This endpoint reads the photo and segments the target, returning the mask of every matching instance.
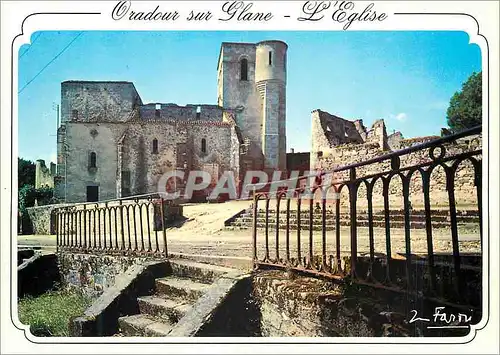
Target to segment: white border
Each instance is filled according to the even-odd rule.
[[[492,338],[498,343],[498,249],[498,218],[490,220],[486,216],[498,215],[498,152],[498,82],[489,78],[498,78],[498,2],[412,2],[376,1],[374,9],[389,14],[385,21],[376,23],[354,23],[349,30],[462,30],[469,34],[470,42],[480,46],[482,55],[483,81],[483,93],[488,93],[491,106],[483,105],[483,117],[489,117],[483,124],[483,141],[484,163],[492,156],[489,171],[486,163],[483,168],[484,231],[490,231],[491,240],[487,239],[489,233],[484,233],[484,265],[490,263],[490,270],[485,270],[483,286],[484,294],[490,294],[490,302],[485,302],[484,313],[490,315],[488,327],[477,332],[473,330],[466,338],[410,338],[411,342],[442,343],[473,341],[467,344],[453,345],[426,345],[425,349],[415,345],[405,345],[405,351],[444,351],[458,353],[492,349],[479,347],[491,343]],[[16,38],[13,48],[16,54],[22,44],[28,43],[33,32],[41,30],[258,30],[341,30],[341,25],[326,18],[318,22],[297,21],[304,1],[265,1],[254,2],[254,9],[273,13],[276,17],[268,23],[263,24],[211,21],[207,23],[189,23],[182,18],[175,22],[169,23],[141,21],[112,21],[111,12],[117,2],[82,2],[55,1],[51,2],[1,2],[2,97],[1,144],[3,155],[1,180],[2,184],[1,214],[2,236],[1,260],[12,259],[15,271],[16,249],[11,247],[8,239],[10,218],[9,213],[10,204],[17,207],[17,194],[13,195],[15,201],[10,201],[11,179],[17,192],[17,159],[13,159],[14,171],[10,171],[10,161],[4,157],[10,153],[10,102],[10,64],[12,39],[23,31],[23,35]],[[126,338],[37,338],[26,332],[28,338],[41,344],[28,343],[22,332],[14,328],[8,316],[11,310],[7,292],[3,291],[1,302],[2,351],[27,350],[42,353],[68,351],[76,353],[93,352],[94,344],[69,345],[74,342],[91,341],[101,343],[116,341],[159,343],[180,341],[194,344],[190,346],[172,345],[162,347],[152,344],[127,344],[101,345],[99,351],[128,353],[142,351],[157,353],[168,352],[226,353],[227,351],[248,352],[296,353],[305,350],[323,352],[333,350],[328,344],[347,341],[359,343],[368,342],[381,344],[368,346],[373,353],[401,350],[385,343],[407,343],[409,339],[395,338],[195,338],[182,339]],[[163,9],[176,9],[186,15],[191,9],[209,9],[215,14],[219,14],[223,1],[173,2],[145,2],[133,1],[132,6],[136,10],[149,11],[158,5]],[[243,341],[256,344],[247,347],[218,345],[193,345],[199,342],[206,341],[236,342]],[[17,94],[13,102],[14,120],[13,125],[13,157],[17,157]],[[37,15],[27,16],[36,12],[101,12],[101,15]],[[3,261],[1,270],[2,290],[10,283],[10,272],[7,263]],[[343,350],[367,352],[363,348],[345,344],[335,344],[335,353]],[[257,344],[261,341],[272,342],[297,342],[312,341],[317,344],[299,345]],[[392,15],[396,13],[465,13],[471,15]],[[17,321],[17,302],[13,302],[13,318],[18,328],[27,329]],[[363,8],[371,2],[356,2],[356,8]],[[13,92],[18,90],[17,75],[14,75]],[[16,288],[9,287],[11,297],[17,298]],[[13,74],[18,72],[18,62],[13,60]],[[477,329],[483,328],[487,320],[484,316]],[[42,345],[64,340],[64,345]],[[490,191],[486,187],[488,176],[490,180]],[[494,276],[487,282],[488,272]],[[487,44],[491,63],[488,63]],[[496,212],[491,214],[487,207]],[[13,284],[17,281],[14,273]],[[292,17],[284,18],[285,14]]]

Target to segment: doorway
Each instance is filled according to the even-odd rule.
[[[87,196],[87,202],[97,202],[98,200],[98,186],[87,186],[87,192],[86,190]]]

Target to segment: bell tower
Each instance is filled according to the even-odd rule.
[[[222,43],[218,66],[218,105],[236,111],[236,121],[245,140],[250,142],[248,157],[254,161],[253,169],[264,169],[269,171],[286,169],[286,63],[287,44],[281,41],[270,40],[257,43]]]

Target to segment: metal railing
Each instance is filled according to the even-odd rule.
[[[53,211],[56,223],[56,237],[58,250],[84,252],[129,255],[157,256],[168,257],[168,252],[166,234],[166,210],[172,201],[163,199],[156,194],[149,194],[128,198],[92,203],[82,203],[58,208]]]
[[[316,184],[291,190],[286,188],[278,191],[274,196],[270,191],[255,193],[253,205],[253,260],[256,268],[270,267],[287,269],[343,281],[349,279],[358,283],[400,292],[410,293],[459,305],[479,305],[481,301],[474,289],[481,286],[481,255],[460,255],[455,192],[455,179],[458,166],[467,160],[473,167],[473,183],[477,197],[477,213],[479,217],[479,238],[482,246],[481,197],[481,175],[482,149],[476,149],[448,154],[446,147],[451,147],[457,140],[481,134],[483,128],[477,127],[458,134],[438,139],[361,162],[345,166],[320,174]],[[431,202],[431,173],[439,167],[443,169],[447,196],[446,207],[449,223],[452,249],[449,254],[435,253],[434,249]],[[421,179],[421,188],[425,217],[425,233],[426,255],[422,257],[412,254],[410,184],[416,173]],[[404,238],[404,250],[397,258],[394,254],[391,245],[395,239],[391,232],[391,219],[390,186],[396,180],[400,181],[404,230],[400,238]],[[368,250],[364,256],[358,253],[358,225],[357,220],[360,187],[363,187],[368,225]],[[339,197],[343,190],[348,193],[348,201],[345,205],[350,221],[344,242],[349,244],[349,250],[341,253],[341,201]],[[374,226],[374,195],[377,182],[382,185],[380,200],[383,205],[384,227],[378,229],[377,235]],[[411,153],[426,157],[414,165],[402,166],[401,159]],[[385,253],[375,253],[375,238],[385,238]],[[379,163],[377,173],[360,174]],[[324,182],[326,174],[333,174],[341,179]],[[324,197],[333,190],[335,198],[331,202]],[[307,176],[299,178],[298,185],[301,180],[311,178]],[[327,230],[327,222],[335,228]],[[321,198],[314,199],[319,191]],[[302,231],[305,222],[307,231]]]

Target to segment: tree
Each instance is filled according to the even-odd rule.
[[[21,189],[25,185],[35,185],[35,175],[36,169],[35,165],[32,161],[23,159],[24,158],[18,158],[18,189]]]
[[[447,121],[448,125],[453,132],[457,132],[483,124],[482,123],[482,72],[476,73],[474,72],[462,86],[462,90],[455,93],[450,100],[450,105],[447,111]]]
[[[28,212],[27,208],[35,206],[35,200],[39,206],[50,204],[52,204],[56,202],[53,196],[53,188],[45,187],[35,189],[33,185],[29,184],[24,184],[18,191],[18,233],[26,234],[30,234],[32,231],[32,226],[30,218]]]
[[[18,158],[18,232],[24,234],[32,232],[32,225],[27,210],[28,207],[33,207],[36,199],[38,205],[42,205],[54,203],[53,192],[53,188],[43,187],[35,190],[35,180],[36,166],[32,161],[21,158]]]

